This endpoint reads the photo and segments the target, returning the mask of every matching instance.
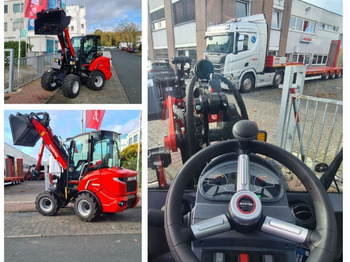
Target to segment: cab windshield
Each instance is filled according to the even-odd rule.
[[[233,49],[233,34],[229,35],[225,35],[207,36],[206,39],[206,51],[209,52],[229,53],[231,53]]]

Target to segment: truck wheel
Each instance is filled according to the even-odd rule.
[[[63,94],[65,97],[74,98],[78,96],[80,89],[81,82],[79,77],[73,74],[68,74],[64,79],[62,87],[62,90]]]
[[[47,91],[55,91],[53,90],[57,89],[57,84],[54,80],[56,73],[54,70],[47,70],[43,75],[41,79],[41,84],[42,88],[46,90]]]
[[[338,78],[341,78],[342,76],[342,71],[341,69],[337,75]]]
[[[105,83],[105,78],[104,74],[101,71],[95,70],[93,71],[92,71],[88,79],[86,84],[88,88],[89,88],[95,91],[98,91],[102,89]]]
[[[335,70],[331,76],[332,79],[335,79],[336,77],[336,72]]]
[[[82,193],[76,198],[74,206],[75,212],[78,217],[83,221],[90,222],[94,220],[99,215],[100,211],[98,204],[94,197],[87,193]]]
[[[330,76],[330,74],[328,70],[323,76],[322,74],[322,79],[324,80],[328,80]]]
[[[244,75],[241,81],[240,90],[240,92],[244,93],[251,92],[255,87],[255,82],[254,78],[251,74],[247,74],[245,75]]]
[[[40,213],[45,216],[52,216],[56,214],[60,208],[60,204],[56,195],[53,193],[49,191],[45,191],[43,192],[37,196],[35,203],[36,204],[36,208],[38,211]]]
[[[273,80],[273,88],[278,88],[280,84],[283,84],[283,79],[284,75],[283,72],[276,72],[276,73]]]

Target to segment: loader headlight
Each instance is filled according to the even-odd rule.
[[[58,58],[54,58],[53,60],[56,64],[57,62],[58,64],[59,60]]]
[[[70,65],[73,65],[73,67],[76,63],[74,61],[70,61]]]

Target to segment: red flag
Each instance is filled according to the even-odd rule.
[[[48,9],[47,8],[47,0],[25,0],[24,13],[24,17],[33,18],[33,19],[36,18],[36,13],[40,11]]]
[[[86,110],[86,118],[85,116],[86,122],[86,128],[90,128],[94,129],[99,130],[104,116],[105,110]]]

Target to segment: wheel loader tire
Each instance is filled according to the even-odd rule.
[[[65,78],[62,85],[62,90],[63,94],[65,97],[74,98],[78,96],[80,90],[81,82],[79,77],[73,74],[68,74]]]
[[[56,81],[55,83],[54,79],[56,72],[53,70],[47,70],[43,75],[41,79],[41,84],[42,88],[46,90],[47,91],[53,91],[58,88]]]
[[[52,216],[56,214],[60,208],[60,206],[61,206],[57,197],[55,194],[49,191],[44,191],[38,195],[35,202],[37,211],[45,216]]]
[[[86,86],[90,89],[96,91],[100,91],[103,87],[105,83],[105,76],[101,71],[95,70],[93,71],[92,71],[88,78],[87,83],[86,81]]]
[[[96,219],[97,217],[100,213],[100,209],[98,204],[96,200],[93,196],[88,193],[82,193],[77,197],[75,201],[74,208],[76,215],[83,221],[90,222]]]

